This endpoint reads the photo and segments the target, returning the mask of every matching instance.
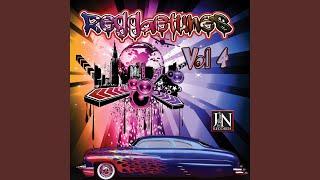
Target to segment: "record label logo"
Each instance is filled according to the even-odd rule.
[[[211,128],[213,132],[233,132],[234,130],[234,111],[230,110],[214,110],[213,112],[212,110]]]

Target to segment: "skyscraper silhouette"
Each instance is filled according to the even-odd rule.
[[[111,77],[110,75],[111,80],[111,84],[116,85],[120,84],[119,83],[119,79],[118,64],[119,59],[118,58],[118,54],[116,48],[115,42],[114,41],[113,54],[111,60],[111,66],[110,64],[111,69],[110,74],[111,72]]]

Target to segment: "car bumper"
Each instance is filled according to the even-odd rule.
[[[241,166],[237,168],[233,168],[233,170],[236,176],[237,175],[242,176],[243,175],[247,175],[248,173],[246,169]]]
[[[94,175],[94,167],[87,167],[84,163],[83,165],[77,166],[77,170],[78,169],[85,175],[83,176],[89,177],[93,177]]]

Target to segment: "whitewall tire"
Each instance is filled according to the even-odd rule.
[[[108,180],[113,178],[115,176],[116,170],[113,164],[109,163],[103,163],[99,164],[96,170],[97,175],[100,179],[104,180]]]

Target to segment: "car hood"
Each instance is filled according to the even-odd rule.
[[[211,149],[207,149],[214,152],[224,153],[228,154],[235,155],[235,154],[227,150],[215,148],[209,148]]]
[[[239,163],[239,159],[235,153],[222,149],[209,149],[207,150],[213,152],[217,153],[217,157],[221,157],[220,158],[229,160],[235,162],[236,164]]]

